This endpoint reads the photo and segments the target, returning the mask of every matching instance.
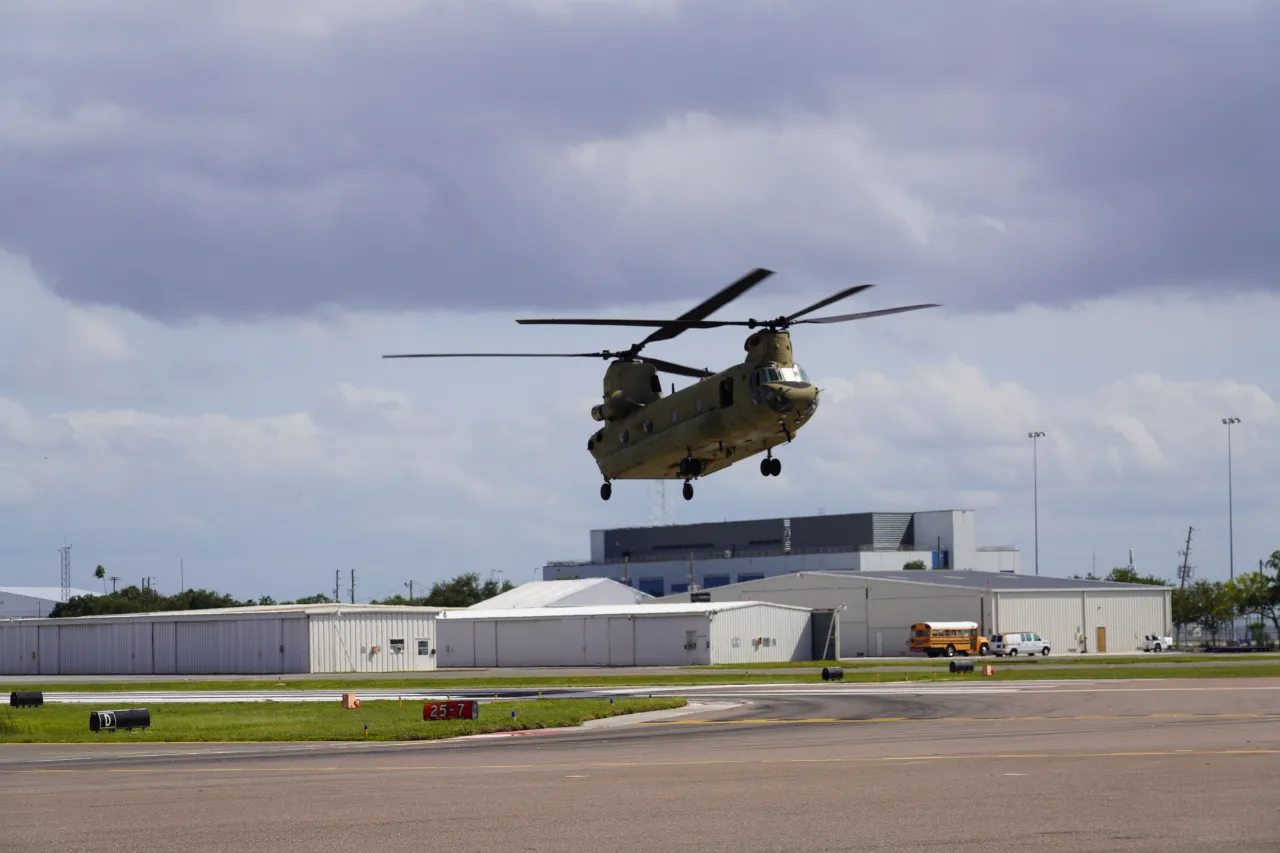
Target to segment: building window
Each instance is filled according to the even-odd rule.
[[[417,642],[417,654],[420,656],[425,656],[429,655],[429,639],[419,639]]]
[[[390,639],[390,649],[393,654],[403,654],[405,647],[405,643],[404,639]]]

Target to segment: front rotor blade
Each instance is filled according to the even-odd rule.
[[[668,361],[640,356],[638,360],[651,365],[664,372],[700,379],[714,375],[713,371],[688,367]]]
[[[920,304],[895,308],[878,310],[819,318],[815,318],[796,321],[798,323],[824,324],[850,321],[894,314],[928,308],[941,307],[936,304]]]
[[[767,278],[774,274],[771,270],[759,268],[746,275],[678,318],[677,323],[667,324],[652,333],[637,345],[637,350],[652,342],[671,339],[685,331],[690,321],[701,321],[740,296]]]
[[[382,355],[383,359],[402,358],[443,358],[496,357],[519,358],[608,358],[612,354],[604,352],[594,353],[456,353],[419,353]]]
[[[787,321],[794,321],[803,316],[837,302],[875,286],[874,284],[864,284],[849,288],[820,301],[802,310],[792,314],[787,317]]]

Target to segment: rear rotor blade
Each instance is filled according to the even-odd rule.
[[[819,318],[806,319],[796,321],[797,324],[805,323],[820,324],[843,322],[900,313],[928,308],[941,307],[936,304],[921,304],[888,309],[885,309]]]
[[[638,360],[656,367],[659,371],[700,379],[715,375],[711,370],[693,368],[663,360],[640,356]]]
[[[524,358],[609,358],[613,354],[606,352],[597,352],[593,353],[436,353],[419,353],[382,355],[383,359],[404,358],[450,358],[491,357]]]
[[[736,299],[761,282],[774,274],[770,269],[758,268],[722,290],[694,308],[677,318],[677,323],[666,324],[648,336],[635,347],[636,351],[653,342],[672,339],[690,327],[685,325],[691,321],[701,321],[714,312]]]
[[[515,322],[524,325],[575,325],[598,326],[625,326],[662,328],[668,326],[685,328],[713,328],[725,325],[736,325],[740,323],[721,321],[642,320],[624,319],[580,318],[564,319],[556,318],[519,319]]]
[[[875,286],[874,284],[863,284],[846,289],[790,315],[787,318],[788,321],[794,321],[803,316],[837,302]]]

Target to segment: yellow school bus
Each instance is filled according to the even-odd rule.
[[[966,656],[972,653],[984,656],[989,653],[989,640],[978,634],[978,626],[976,622],[956,621],[954,622],[924,622],[913,624],[911,628],[910,650],[917,653],[921,651],[930,657],[943,656],[951,657],[958,653]]]

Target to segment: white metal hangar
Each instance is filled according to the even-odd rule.
[[[655,599],[650,594],[606,578],[571,579],[527,582],[491,598],[486,599],[470,606],[471,610],[635,604]]]
[[[761,602],[745,601],[728,603],[659,603],[586,607],[479,610],[453,610],[441,613],[436,624],[441,667],[671,666],[722,663],[777,662],[812,659],[811,613],[807,608]]]
[[[1145,634],[1171,632],[1171,587],[1033,576],[944,570],[900,572],[804,572],[669,596],[658,601],[762,601],[813,608],[835,608],[838,612],[838,657],[908,656],[911,624],[932,621],[970,621],[978,623],[980,635],[1020,631],[1037,632],[1048,641],[1054,653],[1134,653]]]
[[[29,587],[5,586],[0,588],[0,618],[26,617],[43,617],[48,615],[57,604],[66,600],[60,587]],[[70,588],[70,597],[98,594],[87,590]]]
[[[431,671],[437,667],[435,623],[440,608],[348,604],[270,605],[266,606],[49,619],[43,618],[0,620],[0,675],[177,675]]]
[[[925,569],[950,569],[1019,574],[1020,553],[1013,545],[979,545],[976,533],[976,512],[972,510],[946,510],[926,512],[869,512],[591,530],[590,560],[548,562],[542,569],[543,581],[577,577],[610,578],[656,596],[684,592],[691,588],[710,588],[804,571],[899,571],[909,564],[922,563]]]

